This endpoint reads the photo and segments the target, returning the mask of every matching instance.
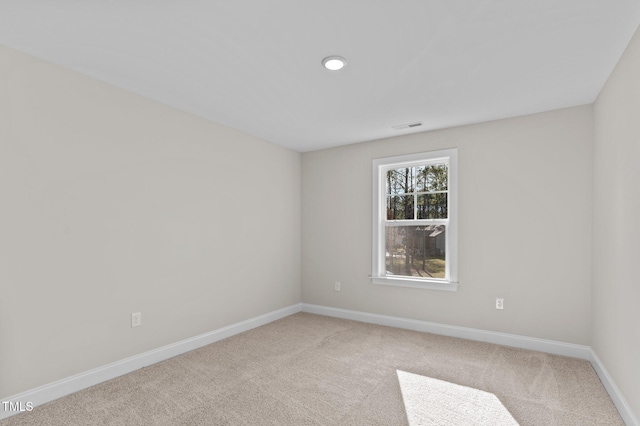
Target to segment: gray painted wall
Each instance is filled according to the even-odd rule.
[[[302,210],[303,214],[303,302],[316,304],[588,345],[590,341],[591,227],[593,126],[591,105],[552,112],[335,148],[303,154]],[[372,159],[453,147],[459,148],[459,288],[456,292],[371,285]],[[495,310],[496,297],[504,298],[505,310]],[[334,281],[342,282],[342,292],[334,291]]]
[[[640,418],[640,333],[638,324],[640,229],[636,221],[640,214],[640,119],[640,37],[637,33],[595,104],[541,114],[298,154],[169,108],[0,46],[0,396],[6,396],[301,301],[588,345],[592,345],[635,412]],[[376,158],[458,146],[460,159],[460,289],[454,293],[371,285],[371,159]],[[143,327],[130,329],[130,313],[143,312]],[[494,310],[495,297],[505,298],[505,311]],[[333,281],[342,281],[342,292],[334,292]],[[230,207],[247,200],[239,210]]]
[[[595,126],[593,222],[593,289],[592,346],[632,408],[637,418],[640,418],[640,80],[640,31],[636,33],[594,104]]]
[[[180,112],[0,46],[0,396],[4,397],[118,360],[300,302],[300,154],[282,148]],[[142,327],[130,329],[130,313],[142,311]]]

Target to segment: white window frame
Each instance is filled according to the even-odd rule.
[[[372,244],[372,272],[371,279],[374,284],[398,286],[449,291],[456,291],[458,286],[457,273],[457,241],[458,237],[457,224],[458,165],[457,148],[383,158],[373,160],[373,221]],[[387,222],[386,201],[386,175],[388,170],[421,165],[427,163],[448,163],[448,219],[415,219],[402,221],[408,224],[417,225],[429,223],[445,223],[447,227],[445,235],[446,239],[446,266],[444,279],[386,275],[385,226]]]

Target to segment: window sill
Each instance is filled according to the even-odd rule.
[[[371,277],[372,284],[403,287],[407,287],[424,289],[446,291],[457,291],[458,286],[458,282],[451,282],[436,280],[421,280],[408,278],[390,277]]]

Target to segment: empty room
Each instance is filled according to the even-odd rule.
[[[640,0],[472,1],[230,1],[224,0],[105,2],[1,0],[0,13],[0,425],[640,425],[640,45]]]

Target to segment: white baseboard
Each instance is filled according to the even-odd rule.
[[[0,420],[21,412],[8,410],[9,403],[18,403],[23,409],[30,406],[35,407],[78,391],[139,369],[193,350],[296,313],[301,311],[301,303],[284,308],[200,335],[171,344],[66,378],[39,387],[19,394],[2,399],[0,407]]]
[[[622,394],[591,347],[549,340],[429,322],[330,307],[300,303],[172,344],[128,358],[39,387],[7,398],[3,398],[2,402],[21,403],[20,407],[25,407],[28,401],[34,407],[147,366],[176,356],[302,311],[322,315],[400,328],[503,345],[584,359],[590,361],[625,422],[629,426],[640,426],[639,422]],[[19,413],[19,411],[7,411],[2,403],[0,407],[0,420]]]
[[[302,311],[312,313],[370,323],[448,336],[509,346],[589,360],[591,352],[589,346],[580,345],[549,340],[463,327],[403,318],[342,309],[302,303]]]
[[[619,412],[622,418],[627,426],[640,426],[640,423],[621,392],[605,368],[603,364],[593,349],[590,349],[590,361],[600,379]]]
[[[592,365],[627,426],[640,426],[639,422],[622,394],[591,347],[555,341],[456,326],[442,324],[363,312],[303,303],[301,311],[305,312],[382,325],[467,339],[538,351],[548,353],[573,357],[588,360]]]

